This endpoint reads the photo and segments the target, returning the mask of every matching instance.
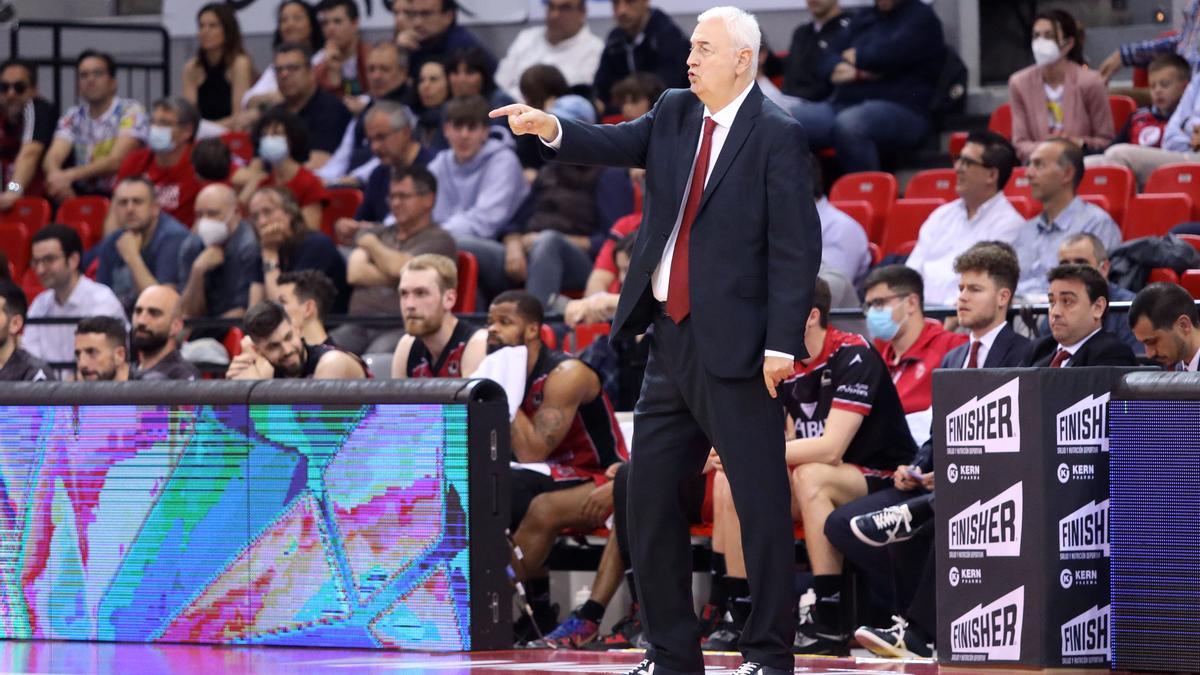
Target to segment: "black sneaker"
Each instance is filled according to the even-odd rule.
[[[588,644],[584,648],[590,650],[599,651],[615,649],[646,649],[648,644],[644,637],[643,629],[638,616],[638,607],[634,604],[629,615],[615,624],[610,634],[602,637]]]
[[[722,621],[715,630],[701,641],[701,647],[703,651],[733,652],[738,650],[738,645],[743,630],[734,624],[730,613],[726,612]]]
[[[653,675],[654,671],[654,664],[648,659],[644,659],[639,664],[629,671],[626,672],[625,675]]]
[[[702,608],[699,616],[700,630],[700,634],[704,636],[708,636],[718,628],[723,619],[723,614],[717,605],[710,603],[706,603]]]
[[[853,532],[860,541],[871,546],[880,547],[910,539],[914,533],[913,517],[907,502],[857,516],[851,520],[850,525]]]
[[[739,666],[732,675],[790,675],[793,670],[775,668],[763,665],[756,662],[746,661]]]
[[[514,644],[519,646],[535,641],[540,640],[558,626],[558,616],[559,606],[556,604],[548,606],[540,606],[533,609],[534,615],[533,620],[524,612],[514,624]],[[536,626],[533,624],[536,619]]]
[[[816,626],[811,623],[799,625],[793,645],[793,654],[804,655],[824,655],[845,657],[850,655],[849,640],[843,635],[832,634],[817,630]]]
[[[875,628],[864,626],[857,629],[855,636],[861,645],[877,655],[889,658],[918,658],[927,659],[932,657],[932,650],[923,638],[919,638],[909,626],[906,620],[899,616],[892,616],[896,623],[890,628]]]

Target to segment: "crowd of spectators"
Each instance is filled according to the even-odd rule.
[[[279,5],[271,61],[258,73],[230,4],[211,2],[197,12],[197,53],[184,64],[181,94],[147,103],[119,96],[116,64],[110,55],[87,49],[76,60],[78,102],[62,111],[38,93],[38,68],[19,58],[0,65],[0,212],[28,198],[44,198],[59,215],[28,237],[27,269],[0,270],[0,380],[193,380],[222,370],[230,379],[469,376],[500,347],[521,347],[529,385],[513,419],[512,442],[518,462],[550,466],[550,474],[515,468],[512,531],[525,556],[516,569],[534,611],[519,631],[542,646],[638,645],[636,609],[607,637],[598,636],[600,620],[627,566],[622,538],[626,448],[614,416],[602,361],[555,350],[546,340],[545,315],[561,315],[568,328],[611,320],[637,239],[645,172],[547,162],[540,142],[514,136],[488,112],[513,100],[585,123],[615,123],[649,115],[665,89],[688,86],[689,38],[674,20],[648,0],[611,0],[616,26],[603,38],[589,29],[586,0],[547,0],[545,22],[522,30],[500,59],[460,19],[455,0],[394,0],[395,38],[372,44],[362,36],[354,0],[284,1]],[[921,0],[880,0],[851,13],[834,0],[807,0],[812,21],[796,28],[779,77],[769,78],[765,48],[758,82],[770,98],[803,123],[813,155],[832,148],[832,161],[814,163],[813,196],[822,227],[822,265],[806,341],[811,355],[781,387],[795,505],[815,577],[796,640],[797,652],[844,654],[849,637],[837,630],[843,559],[864,569],[900,619],[893,628],[862,627],[857,638],[883,655],[928,655],[933,638],[928,528],[934,474],[929,449],[933,371],[938,368],[1128,365],[1140,354],[1166,368],[1196,370],[1200,352],[1195,306],[1179,286],[1152,283],[1137,295],[1109,280],[1111,254],[1122,244],[1121,228],[1109,213],[1078,194],[1087,167],[1127,165],[1142,183],[1159,165],[1200,159],[1200,84],[1195,1],[1178,38],[1125,47],[1094,69],[1083,60],[1084,29],[1064,10],[1043,11],[1031,22],[1031,64],[1009,79],[1013,134],[973,131],[954,160],[956,198],[931,211],[907,257],[878,264],[866,228],[827,198],[821,170],[874,171],[931,139],[947,52],[938,15]],[[716,453],[705,470],[715,474],[713,591],[705,610],[708,648],[734,649],[751,607],[737,519]],[[616,521],[592,598],[562,621],[549,601],[546,557],[561,528],[597,528],[615,508]],[[1105,82],[1120,65],[1148,65],[1150,103],[1115,130]],[[1006,198],[1005,187],[1022,165],[1038,214],[1028,219]],[[1006,318],[1019,303],[1048,302],[1048,317],[1017,333]],[[60,216],[95,196],[105,205],[93,230]],[[830,311],[861,306],[866,336],[833,326]],[[454,315],[462,294],[479,298],[486,328]],[[902,544],[904,566],[880,552],[882,545]],[[362,356],[382,354],[392,360],[375,374]],[[926,316],[926,305],[952,307],[948,320]],[[1129,314],[1107,312],[1109,302],[1133,300]],[[855,396],[829,400],[827,382]],[[356,209],[334,207],[347,195]]]

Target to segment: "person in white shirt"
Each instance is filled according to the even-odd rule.
[[[495,83],[514,100],[524,103],[518,81],[527,68],[540,64],[550,64],[560,69],[570,85],[591,85],[604,47],[604,41],[589,30],[587,23],[586,0],[545,0],[545,26],[534,26],[521,31],[514,40],[505,56],[500,62],[495,73]]]
[[[1014,243],[1025,224],[1025,220],[1006,198],[1002,190],[1017,163],[1016,151],[1007,139],[991,131],[971,132],[955,164],[957,199],[934,210],[922,225],[917,243],[906,261],[907,266],[919,272],[924,280],[927,300],[932,304],[953,305],[958,295],[958,277],[953,268],[955,258],[979,241],[991,240]]]
[[[126,321],[124,307],[111,289],[80,274],[82,244],[79,235],[68,226],[56,224],[47,226],[34,235],[31,246],[31,265],[44,289],[33,301],[27,313],[29,319],[64,317],[112,316]],[[22,342],[23,349],[44,361],[61,363],[72,362],[75,357],[75,327],[70,324],[26,325]],[[59,373],[65,378],[74,373],[72,368]]]
[[[1146,356],[1156,362],[1166,370],[1197,372],[1200,368],[1200,318],[1194,300],[1185,289],[1175,283],[1161,282],[1148,285],[1140,291],[1132,302],[1128,314],[1128,320],[1135,336],[1146,347]]]
[[[833,205],[825,195],[820,164],[814,154],[811,158],[813,174],[813,191],[817,213],[821,223],[822,243],[822,267],[835,270],[853,283],[860,281],[866,274],[871,263],[871,259],[866,232],[861,224],[853,218]]]

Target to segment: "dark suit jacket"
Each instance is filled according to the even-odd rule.
[[[764,348],[791,354],[798,360],[808,356],[804,346],[804,325],[811,308],[812,294],[821,254],[821,231],[814,204],[806,136],[800,124],[768,99],[753,85],[737,114],[707,182],[691,233],[689,263],[691,316],[701,362],[710,374],[720,377],[748,377],[760,372]],[[556,159],[567,162],[643,168],[647,170],[644,216],[613,323],[613,335],[637,335],[647,330],[659,308],[652,294],[651,279],[680,211],[700,137],[704,105],[688,90],[668,90],[647,115],[620,125],[590,125],[561,119],[562,141]]]
[[[988,350],[982,368],[991,368],[1018,367],[1026,363],[1032,344],[1029,339],[1014,332],[1009,324],[1005,324]],[[968,355],[970,340],[948,352],[941,363],[941,368],[962,368]]]
[[[1087,340],[1067,363],[1067,367],[1106,366],[1137,366],[1135,357],[1129,346],[1107,331],[1102,330]],[[1037,343],[1026,364],[1035,367],[1044,367],[1048,366],[1058,348],[1057,342],[1052,336],[1048,336]]]

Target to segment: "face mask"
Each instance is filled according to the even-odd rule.
[[[1060,47],[1055,41],[1048,38],[1035,38],[1032,42],[1031,47],[1035,63],[1039,66],[1047,66],[1056,62],[1061,58]]]
[[[893,308],[884,307],[882,308],[871,308],[866,313],[867,330],[873,339],[888,341],[894,337],[899,329],[899,325],[893,318]]]
[[[261,136],[258,149],[260,157],[267,162],[276,163],[286,158],[289,151],[287,140],[285,136],[271,135],[273,136]]]
[[[226,223],[212,218],[200,218],[195,224],[195,232],[201,239],[206,247],[211,246],[220,246],[228,239],[229,233]]]
[[[163,152],[170,151],[174,146],[171,127],[152,125],[149,132],[149,147],[154,152]]]

